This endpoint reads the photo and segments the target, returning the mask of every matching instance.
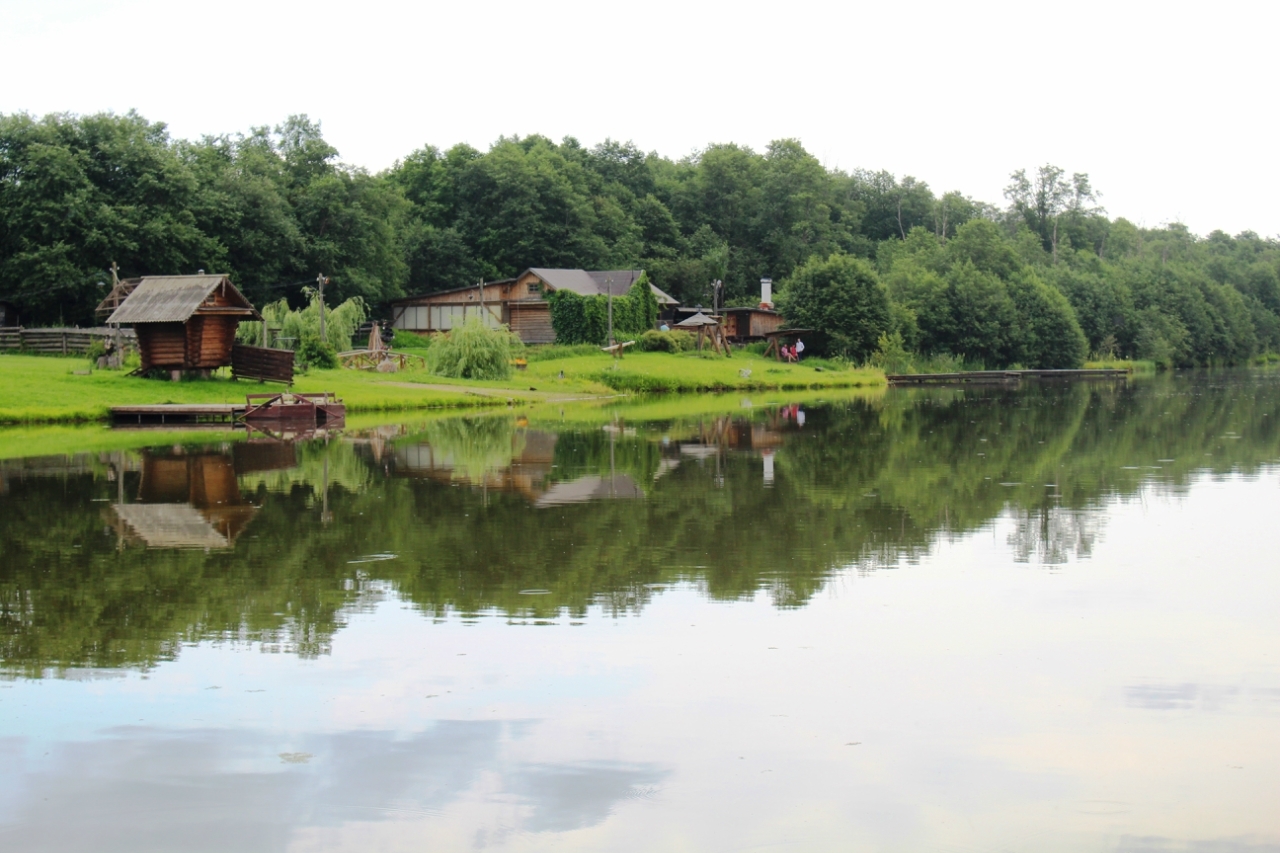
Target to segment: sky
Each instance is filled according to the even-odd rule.
[[[424,145],[471,144],[483,150],[502,135],[572,136],[589,146],[611,137],[677,159],[715,143],[733,142],[761,150],[773,139],[796,138],[829,168],[886,170],[924,180],[938,193],[953,190],[1000,205],[1010,172],[1049,163],[1090,176],[1108,213],[1149,227],[1180,221],[1202,236],[1216,229],[1280,236],[1280,161],[1274,154],[1274,47],[1280,4],[1223,2],[935,3],[700,3],[695,0],[616,4],[547,0],[542,3],[251,2],[184,4],[146,0],[0,0],[0,113],[136,111],[182,138],[246,131],[303,112],[318,122],[345,162],[377,172]]]

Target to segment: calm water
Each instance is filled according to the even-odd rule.
[[[0,461],[0,849],[28,851],[793,850],[1280,851],[1280,374],[1201,374],[1130,382],[961,391],[903,391],[825,402],[701,397],[600,410],[542,410],[352,429],[342,436],[299,443],[140,436],[137,448]],[[85,446],[107,446],[98,430],[83,433]]]

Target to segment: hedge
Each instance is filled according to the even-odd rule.
[[[584,297],[567,290],[559,290],[547,294],[557,344],[590,344],[601,346],[607,344],[608,328],[608,297],[604,295]],[[643,274],[624,295],[614,295],[613,300],[613,324],[615,341],[622,335],[632,336],[641,334],[655,327],[658,313],[657,298],[650,287],[647,274]]]

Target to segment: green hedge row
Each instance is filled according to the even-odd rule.
[[[590,344],[601,346],[607,344],[608,328],[608,296],[581,296],[568,290],[558,290],[547,295],[557,345]],[[615,340],[642,334],[655,326],[658,313],[658,304],[645,273],[633,284],[625,295],[613,296],[613,324]]]

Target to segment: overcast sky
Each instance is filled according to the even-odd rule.
[[[677,159],[713,142],[736,142],[761,150],[771,139],[795,137],[829,167],[883,169],[998,204],[1010,171],[1046,163],[1089,173],[1109,213],[1150,226],[1180,220],[1202,235],[1216,229],[1280,235],[1280,171],[1275,152],[1275,47],[1280,5],[1258,2],[908,3],[858,3],[538,2],[223,2],[194,4],[145,0],[0,0],[0,113],[137,111],[183,137],[242,131],[302,112],[319,121],[345,161],[377,172],[420,146],[466,142],[484,149],[500,135],[574,136],[588,146],[612,137]]]

